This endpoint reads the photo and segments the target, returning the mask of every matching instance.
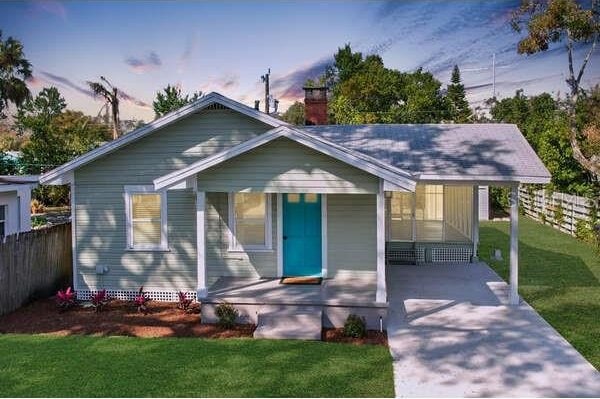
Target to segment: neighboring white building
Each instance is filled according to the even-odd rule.
[[[0,237],[12,234],[31,230],[30,202],[31,198],[31,190],[38,184],[39,176],[4,176],[0,175]]]

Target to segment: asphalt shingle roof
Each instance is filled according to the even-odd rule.
[[[330,125],[302,126],[303,130],[338,144],[373,157],[414,174],[420,179],[458,179],[503,180],[520,181],[548,179],[550,174],[515,124],[386,124],[384,125]]]

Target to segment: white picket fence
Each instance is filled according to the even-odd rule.
[[[592,204],[592,200],[588,198],[558,192],[548,193],[544,190],[536,190],[530,191],[525,187],[521,186],[519,190],[520,202],[525,214],[539,221],[549,225],[561,231],[575,236],[577,225],[577,221],[582,220],[589,221]],[[597,216],[600,218],[600,211]]]

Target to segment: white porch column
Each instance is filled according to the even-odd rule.
[[[479,188],[478,184],[473,186],[472,201],[472,224],[471,228],[473,245],[473,253],[472,262],[478,262],[478,255],[479,233]]]
[[[205,209],[206,197],[205,192],[196,190],[196,222],[197,230],[196,234],[197,254],[197,297],[198,299],[206,297],[208,293],[206,283],[206,255],[205,234],[206,230],[205,225]]]
[[[518,185],[511,186],[510,205],[510,279],[509,304],[514,305],[519,305],[518,284],[518,222],[519,214],[518,210],[519,200]]]
[[[385,252],[385,198],[383,186],[383,180],[380,179],[379,184],[379,188],[376,201],[377,229],[376,239],[377,257],[377,281],[376,302],[380,302],[382,303],[387,302],[386,275]]]

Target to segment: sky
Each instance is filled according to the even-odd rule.
[[[557,44],[546,52],[530,56],[518,55],[515,50],[520,37],[509,25],[510,14],[520,0],[492,1],[463,0],[329,1],[199,1],[195,2],[125,1],[34,1],[0,3],[0,27],[4,37],[13,36],[23,43],[26,56],[33,65],[34,71],[28,87],[35,93],[47,86],[57,86],[71,108],[96,116],[104,103],[89,92],[85,81],[96,81],[103,75],[123,93],[120,110],[122,119],[153,120],[152,102],[157,92],[169,84],[178,85],[184,93],[216,91],[251,106],[264,96],[261,76],[271,68],[271,92],[280,102],[280,111],[303,97],[302,86],[307,78],[317,78],[330,63],[337,49],[347,43],[365,54],[379,53],[388,67],[410,72],[420,67],[431,72],[445,85],[449,82],[452,66],[459,65],[471,106],[482,105],[484,99],[492,97],[492,56],[496,59],[496,94],[500,97],[512,96],[520,87],[530,96],[545,91],[558,95],[566,92],[567,59],[563,44]],[[600,49],[592,57],[584,77],[584,87],[600,83]],[[575,62],[580,64],[585,50],[582,46],[576,53]]]

